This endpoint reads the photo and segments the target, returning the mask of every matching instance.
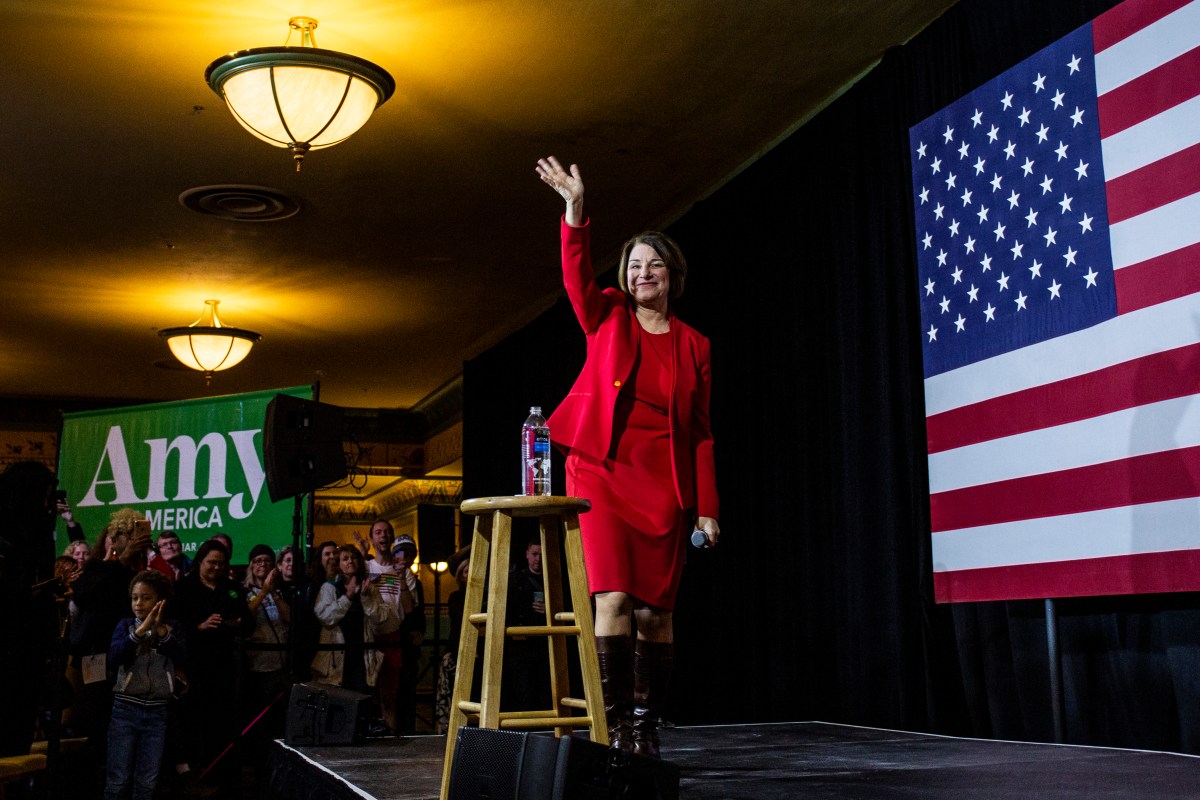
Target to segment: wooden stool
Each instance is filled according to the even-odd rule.
[[[575,728],[590,728],[591,741],[609,744],[578,515],[591,509],[590,501],[573,497],[504,496],[465,500],[461,505],[462,513],[476,516],[471,546],[469,570],[454,687],[451,702],[441,792],[442,800],[447,799],[458,730],[473,720],[482,728],[524,729],[554,727],[556,736],[568,735]],[[506,626],[512,517],[539,517],[541,539],[546,625]],[[547,710],[500,712],[500,698],[505,636],[548,636],[552,708]],[[583,699],[569,697],[565,636],[575,636],[583,681]],[[480,626],[485,629],[480,702],[470,702]],[[559,539],[565,542],[567,581],[574,612],[564,612]],[[482,614],[485,581],[488,585],[487,612]],[[571,710],[583,710],[583,715],[571,716]]]

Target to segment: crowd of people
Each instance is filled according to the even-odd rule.
[[[10,717],[0,734],[3,755],[28,753],[39,716],[47,724],[52,707],[62,709],[61,736],[83,737],[97,787],[103,782],[105,798],[149,798],[169,787],[199,795],[241,795],[250,768],[265,782],[268,742],[284,734],[289,687],[296,681],[321,681],[368,694],[376,704],[370,734],[383,735],[414,730],[417,661],[425,627],[423,591],[410,568],[418,552],[411,536],[395,537],[391,524],[381,519],[358,545],[324,542],[313,548],[306,569],[300,552],[255,543],[244,566],[231,566],[232,541],[221,533],[201,543],[190,559],[175,531],[151,532],[149,521],[134,509],[118,509],[90,548],[48,470],[17,471],[1,483],[13,494],[23,494],[26,508],[6,495],[9,528],[0,541],[5,590],[22,619],[18,629],[4,631],[7,677],[30,684],[29,707]],[[54,529],[58,516],[67,519],[70,539],[54,559]],[[49,658],[56,653],[66,654],[65,669],[47,686]],[[30,546],[21,549],[22,572],[15,570],[18,553],[8,545],[22,531]]]

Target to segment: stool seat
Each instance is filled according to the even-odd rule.
[[[468,578],[447,737],[441,792],[442,800],[447,799],[458,730],[473,721],[482,728],[524,729],[553,728],[557,737],[588,727],[592,742],[609,744],[591,609],[584,563],[578,515],[591,509],[589,499],[551,496],[498,496],[463,500],[461,512],[477,517],[473,528]],[[545,625],[506,625],[512,518],[539,518],[545,610]],[[551,709],[499,711],[505,642],[511,637],[544,637],[550,666]],[[573,638],[577,646],[583,685],[583,698],[569,696],[566,639]],[[480,701],[472,701],[473,677],[481,631],[483,635]],[[574,610],[564,610],[564,577]],[[565,554],[566,574],[559,568]],[[487,612],[483,611],[486,588]]]

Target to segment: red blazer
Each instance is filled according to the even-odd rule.
[[[607,456],[612,442],[616,402],[620,389],[632,374],[639,347],[638,323],[629,296],[617,289],[600,290],[595,281],[590,256],[590,221],[579,227],[570,227],[564,220],[561,224],[563,280],[570,301],[587,339],[587,359],[570,392],[549,418],[552,442],[565,449],[576,449],[600,460]],[[709,412],[711,374],[709,339],[671,315],[670,326],[675,355],[673,389],[669,410],[670,435],[674,484],[681,508],[695,510],[699,516],[718,518],[719,510]]]

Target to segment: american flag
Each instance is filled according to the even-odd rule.
[[[935,593],[939,602],[1200,590],[1200,0],[1128,0],[910,129],[925,384]]]

